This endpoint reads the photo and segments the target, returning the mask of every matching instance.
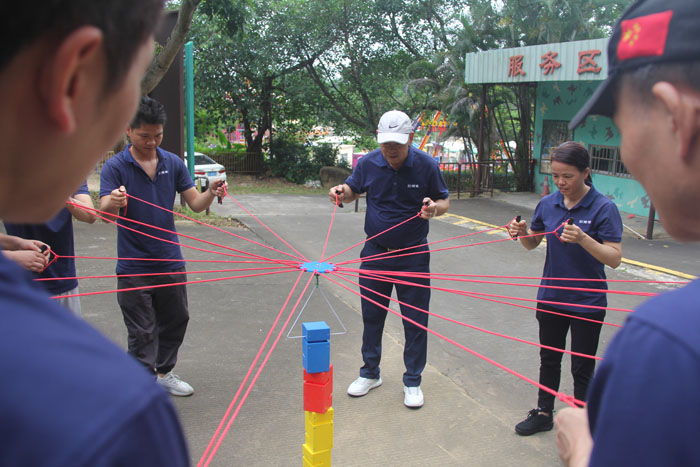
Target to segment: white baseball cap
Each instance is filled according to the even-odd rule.
[[[414,132],[412,123],[408,115],[403,112],[396,110],[392,110],[383,114],[379,122],[377,130],[377,140],[379,144],[390,142],[395,142],[401,144],[407,144],[410,135]]]

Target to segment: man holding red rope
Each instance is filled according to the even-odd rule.
[[[117,263],[118,284],[118,289],[142,288],[138,290],[119,292],[117,297],[128,333],[128,351],[150,371],[157,374],[157,382],[175,396],[188,396],[194,393],[193,387],[173,373],[179,349],[184,339],[189,318],[186,286],[182,284],[168,287],[146,288],[142,287],[185,282],[183,257],[179,246],[169,242],[177,242],[177,235],[130,222],[131,219],[175,232],[173,212],[175,195],[179,192],[194,212],[204,211],[217,196],[225,196],[225,182],[221,180],[213,182],[208,190],[202,193],[197,191],[186,167],[180,157],[160,148],[166,117],[163,104],[145,95],[141,100],[138,111],[127,130],[131,143],[128,147],[108,160],[102,168],[100,194],[101,210],[113,214],[122,213],[118,223],[127,227],[118,229],[118,258],[139,258],[164,261],[142,261],[130,259],[119,259]],[[129,193],[140,199],[165,209],[160,209],[139,201],[127,202]],[[132,275],[153,272],[172,274],[136,277]],[[156,238],[149,237],[138,232],[143,232]]]
[[[563,409],[555,419],[560,457],[569,466],[700,466],[700,431],[697,424],[700,411],[700,281],[696,280],[683,288],[651,298],[632,314],[610,344],[589,389],[587,409]],[[621,155],[626,168],[645,187],[668,233],[680,241],[700,240],[700,34],[700,0],[643,0],[627,9],[614,29],[608,47],[609,76],[571,123],[570,128],[578,126],[588,114],[600,114],[612,117],[621,134]]]
[[[361,269],[366,270],[429,273],[428,220],[445,213],[449,207],[449,192],[436,161],[424,152],[412,147],[414,132],[410,118],[403,112],[395,110],[383,114],[378,125],[377,138],[380,148],[362,157],[353,173],[344,184],[331,188],[329,196],[332,203],[352,202],[362,193],[367,193],[367,209],[365,219],[365,232],[368,238],[362,251],[361,258],[384,256],[378,260],[363,262]],[[429,309],[430,288],[400,284],[394,284],[363,275],[359,280],[362,295],[380,303],[383,307],[364,299],[361,302],[364,327],[362,347],[363,365],[360,371],[360,377],[351,384],[347,391],[350,396],[360,397],[382,384],[379,365],[381,359],[382,337],[390,296],[395,285],[399,300],[426,311]],[[407,407],[420,408],[425,401],[420,384],[427,357],[427,331],[403,320],[405,337],[404,360],[406,371],[403,376],[404,388],[404,403]],[[401,314],[424,326],[428,324],[428,314],[401,304]],[[404,278],[405,280],[424,285],[430,285],[427,277]],[[392,256],[394,250],[409,248],[408,252],[423,254],[404,255],[400,252]]]

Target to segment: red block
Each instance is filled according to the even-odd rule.
[[[329,371],[325,372],[315,373],[308,373],[305,369],[303,370],[304,374],[304,381],[313,383],[318,384],[324,384],[330,380],[332,385],[333,371],[333,366],[330,364]]]
[[[324,413],[332,406],[332,381],[329,381],[323,384],[318,384],[307,381],[304,382],[304,410],[309,412]]]

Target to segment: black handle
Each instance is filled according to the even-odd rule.
[[[336,195],[343,194],[343,192],[336,189],[335,192]],[[343,208],[344,206],[345,205],[341,202],[339,202],[338,205],[340,208]]]
[[[521,215],[517,215],[515,219],[515,222],[518,223],[521,221]],[[514,235],[512,238],[512,240],[517,241],[518,239],[518,235]]]

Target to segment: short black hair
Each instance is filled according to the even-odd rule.
[[[107,80],[105,86],[107,92],[119,86],[128,71],[137,51],[145,39],[152,34],[162,14],[164,0],[51,0],[29,1],[4,1],[0,18],[0,73],[19,52],[44,37],[51,38],[53,43],[58,44],[66,36],[79,27],[91,25],[100,29],[104,36],[104,45],[107,61]]]
[[[694,59],[693,61],[681,62],[658,63],[646,65],[624,73],[617,81],[615,91],[616,99],[619,94],[620,88],[623,84],[628,87],[640,98],[648,102],[652,95],[652,87],[658,82],[663,81],[678,84],[683,83],[700,93],[700,61]]]
[[[572,141],[567,141],[554,148],[551,155],[551,161],[563,163],[577,168],[581,172],[583,172],[590,167],[590,156],[585,146],[580,143]]]
[[[130,125],[132,129],[141,127],[144,124],[162,124],[164,127],[167,119],[164,106],[158,101],[148,96],[142,96],[140,100],[137,112]]]

